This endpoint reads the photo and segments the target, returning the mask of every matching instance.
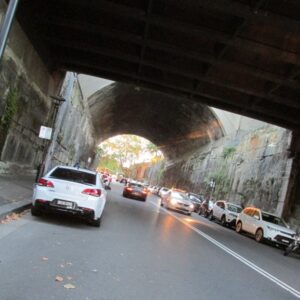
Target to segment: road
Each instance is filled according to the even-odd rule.
[[[281,250],[264,244],[259,244],[249,237],[237,234],[232,230],[194,214],[190,217],[160,208],[158,197],[149,196],[146,203],[121,197],[122,185],[114,184],[112,190],[108,192],[108,201],[100,229],[91,227],[76,219],[58,216],[32,217],[28,212],[18,220],[0,225],[0,300],[55,299],[78,299],[82,300],[115,299],[270,299],[300,299],[300,257],[284,257]],[[55,281],[56,276],[62,277],[63,281]]]

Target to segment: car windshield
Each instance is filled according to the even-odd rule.
[[[184,193],[176,192],[172,192],[172,197],[177,199],[181,199],[188,200],[188,198],[186,194]]]
[[[287,227],[287,224],[283,221],[284,220],[276,216],[265,213],[262,213],[262,220],[267,222],[282,226]]]
[[[189,195],[190,200],[197,202],[199,202],[200,204],[201,200],[200,199],[192,195]]]
[[[238,206],[230,204],[228,204],[228,210],[232,212],[239,213],[242,211],[242,208]]]
[[[68,169],[62,168],[56,168],[50,175],[51,178],[54,178],[69,181],[85,184],[94,185],[96,184],[96,175],[91,173],[84,172],[79,170]]]

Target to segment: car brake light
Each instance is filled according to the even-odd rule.
[[[126,190],[131,191],[133,190],[133,188],[127,187],[126,186]]]
[[[54,186],[54,184],[50,181],[43,178],[41,178],[40,180],[39,178],[38,185],[41,186],[49,187],[53,188]]]
[[[144,189],[142,192],[142,193],[147,194],[147,189]]]
[[[101,196],[101,190],[99,189],[88,189],[90,188],[83,190],[82,192],[83,194],[87,194],[92,196],[99,197]]]

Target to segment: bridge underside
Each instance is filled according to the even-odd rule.
[[[211,110],[205,105],[193,102],[188,103],[182,100],[131,85],[126,84],[114,83],[98,91],[89,98],[89,103],[93,124],[100,142],[106,139],[119,134],[134,134],[146,138],[158,146],[163,152],[165,156],[170,162],[180,158],[206,144],[223,136],[221,125],[216,117]]]
[[[93,0],[89,1],[75,0],[28,1],[20,0],[17,17],[25,31],[49,68],[71,70],[145,87],[168,94],[256,118],[298,131],[300,127],[300,83],[300,0],[281,1],[253,0],[130,0]]]

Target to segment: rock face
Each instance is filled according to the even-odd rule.
[[[23,172],[32,173],[41,162],[48,145],[46,141],[39,138],[40,125],[53,127],[54,122],[54,104],[50,96],[62,95],[65,87],[63,81],[65,76],[64,72],[54,72],[39,56],[17,22],[14,22],[3,59],[0,63],[0,153],[1,157],[0,166],[0,173],[14,173]],[[48,163],[48,167],[61,163],[74,164],[75,161],[81,161],[83,166],[87,166],[89,157],[93,158],[95,145],[95,138],[86,101],[82,95],[79,83],[75,80],[74,84],[71,88],[67,106],[64,110],[63,119],[57,135],[57,144],[49,154],[53,159]],[[5,1],[0,0],[0,21],[4,13],[6,5]]]
[[[34,168],[40,162],[42,155],[43,141],[38,138],[39,129],[41,125],[46,124],[50,117],[51,109],[51,102],[48,95],[57,95],[64,74],[51,72],[41,60],[22,30],[16,21],[12,28],[4,56],[0,64],[0,146],[1,160],[5,162],[13,162]],[[0,20],[4,13],[4,1],[1,1],[0,10]]]
[[[88,104],[82,93],[79,81],[76,74],[68,73],[63,86],[63,93],[66,97],[66,102],[62,104],[57,118],[56,129],[56,137],[52,147],[50,145],[49,156],[50,163],[46,167],[48,170],[55,166],[60,164],[73,166],[77,161],[81,167],[90,167],[95,154],[96,144],[96,138],[94,129],[91,121],[91,117]]]
[[[199,149],[184,160],[167,166],[162,180],[165,186],[176,186],[219,199],[226,199],[244,205],[253,205],[274,213],[281,214],[286,194],[286,190],[291,168],[291,159],[287,158],[289,154],[288,150],[291,138],[291,132],[271,125],[265,125],[264,127],[248,133],[240,132],[233,136],[228,136]],[[215,181],[215,188],[213,189],[208,185],[212,179]]]

